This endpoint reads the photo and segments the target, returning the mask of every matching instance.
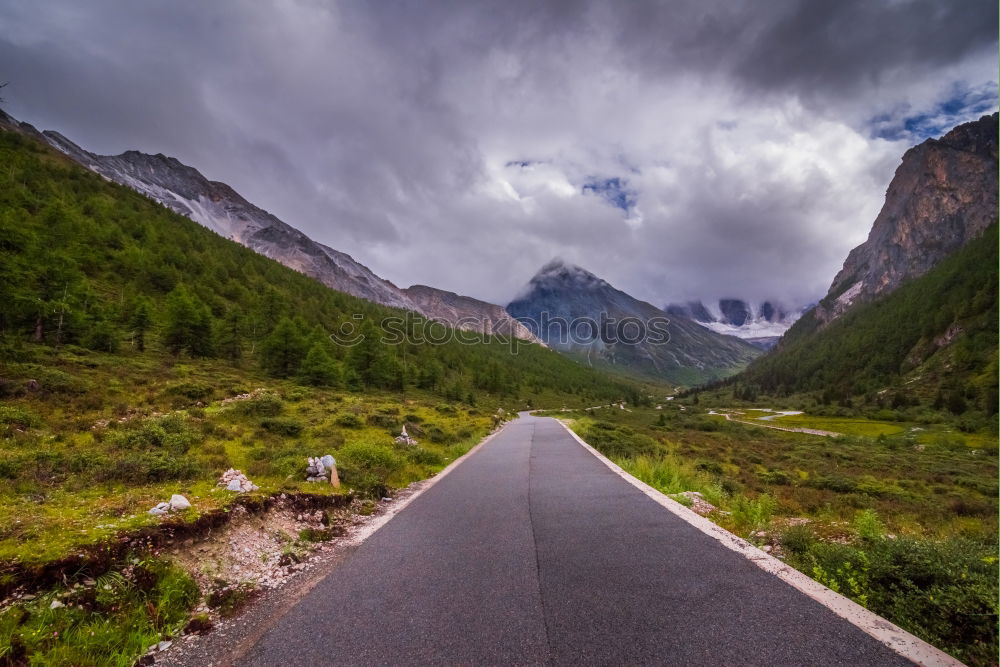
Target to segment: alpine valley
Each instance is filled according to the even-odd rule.
[[[634,583],[574,629],[589,639],[599,620],[627,638],[701,625],[701,615],[735,624],[734,660],[699,654],[697,664],[752,662],[757,655],[741,639],[773,622],[794,639],[800,606],[816,603],[768,574],[796,569],[851,614],[876,614],[878,628],[904,629],[934,662],[997,664],[998,352],[997,114],[966,123],[905,151],[866,242],[850,252],[823,299],[806,308],[732,285],[731,297],[653,306],[581,267],[557,258],[542,266],[506,307],[422,284],[400,289],[348,255],[319,242],[176,158],[130,151],[105,157],[0,112],[0,665],[210,664],[198,651],[215,645],[217,665],[246,642],[238,630],[279,608],[268,633],[292,618],[287,611],[311,595],[335,618],[351,605],[330,602],[322,575],[366,591],[370,582],[406,581],[417,635],[468,620],[452,608],[494,611],[476,630],[505,632],[520,646],[523,626],[492,622],[531,607],[543,618],[545,596],[592,602],[591,588],[609,571]],[[592,207],[632,232],[652,219],[631,179],[588,175],[581,188],[568,187],[541,164],[524,160],[524,186]],[[722,534],[767,572],[712,540],[650,539],[652,524]],[[378,576],[339,579],[341,564],[368,556],[380,537],[393,566],[374,568]],[[649,607],[647,583],[675,566],[684,576],[665,606]],[[335,662],[386,662],[376,636],[367,656],[344,655],[310,632],[311,647]],[[780,610],[734,577],[750,571],[796,603]],[[528,574],[529,605],[493,595],[514,571]],[[663,494],[666,513],[618,476],[638,479]],[[494,194],[520,214],[530,209],[509,183]],[[570,438],[563,425],[619,467],[613,474]],[[804,652],[792,641],[788,662],[838,661],[837,656]],[[618,662],[663,662],[664,653],[626,653]],[[547,650],[545,622],[533,622],[540,656]],[[356,594],[376,617],[392,606]],[[537,584],[541,553],[556,579]],[[443,662],[436,653],[408,652],[419,662]],[[621,566],[624,556],[637,556],[647,571]],[[823,625],[817,633],[835,643],[841,630]],[[824,618],[854,632],[847,622],[820,608]],[[382,578],[393,567],[417,577]],[[443,606],[421,619],[427,599]],[[492,644],[475,655],[506,656]],[[423,550],[445,558],[426,567]],[[524,410],[563,421],[522,418]],[[640,618],[622,633],[621,618]],[[618,616],[622,603],[638,613]]]

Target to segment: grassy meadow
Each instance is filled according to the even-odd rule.
[[[272,496],[322,497],[341,494],[374,499],[438,472],[491,430],[502,401],[482,393],[473,405],[417,390],[360,392],[307,386],[213,359],[179,361],[168,353],[110,354],[69,346],[59,350],[33,345],[31,361],[5,363],[3,379],[8,387],[36,381],[39,389],[4,399],[0,412],[0,588],[23,596],[7,599],[0,611],[0,664],[130,665],[151,645],[180,634],[205,596],[188,574],[155,549],[139,547],[121,555],[109,549],[132,536],[147,534],[162,524],[193,523],[242,501],[261,502]],[[343,487],[305,481],[306,456],[334,455]],[[241,470],[261,489],[240,495],[217,487],[219,475],[231,466]],[[163,518],[148,514],[149,509],[179,492],[193,504],[191,508]],[[404,424],[420,444],[410,447],[392,442]]]

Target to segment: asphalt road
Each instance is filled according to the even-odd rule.
[[[619,477],[584,449],[553,418],[521,417],[401,511],[267,631],[237,665],[565,664],[774,665],[882,665],[911,664],[859,629],[672,514]]]

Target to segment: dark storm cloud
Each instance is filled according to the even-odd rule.
[[[565,256],[653,303],[682,298],[814,299],[823,292],[851,246],[864,239],[898,159],[909,144],[995,106],[997,9],[994,2],[935,0],[609,3],[584,0],[487,2],[320,2],[316,0],[235,3],[15,0],[0,7],[0,80],[10,80],[6,109],[24,120],[62,132],[91,150],[116,153],[130,148],[176,155],[326,244],[348,252],[398,284],[424,283],[503,302],[552,255]]]
[[[897,2],[873,2],[869,0],[803,0],[785,4],[779,14],[758,35],[738,71],[751,85],[825,95],[831,93],[853,94],[872,84],[878,85],[895,72],[929,70],[958,61],[981,50],[995,51],[997,31],[997,4],[985,2],[943,2],[936,0],[905,0]]]

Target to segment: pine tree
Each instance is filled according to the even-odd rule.
[[[225,318],[221,321],[215,337],[217,352],[219,356],[234,365],[239,365],[243,355],[243,329],[244,325],[242,315],[235,309],[230,309],[226,314]]]
[[[166,318],[163,336],[163,342],[172,353],[179,354],[185,351],[195,357],[203,357],[212,355],[213,347],[211,324],[212,319],[210,310],[182,285],[174,289],[167,297]]]
[[[297,373],[301,364],[307,353],[307,343],[301,332],[303,328],[301,324],[283,316],[274,329],[262,342],[260,349],[260,358],[262,366],[270,373],[279,377],[289,377]]]
[[[144,298],[140,298],[136,305],[129,323],[133,336],[134,343],[136,347],[140,352],[145,350],[145,338],[147,331],[152,327],[152,317],[151,308],[148,299]]]
[[[365,322],[361,329],[361,338],[357,344],[351,348],[348,359],[350,367],[358,376],[365,387],[391,388],[401,388],[402,368],[386,346],[382,342],[382,331],[369,322]]]
[[[119,344],[119,332],[113,323],[102,317],[92,324],[90,331],[86,338],[85,343],[88,348],[104,352],[112,353],[117,352]]]
[[[315,386],[324,386],[331,387],[339,385],[341,373],[339,365],[334,361],[327,350],[327,346],[318,341],[313,343],[300,367],[299,376],[302,382]]]

